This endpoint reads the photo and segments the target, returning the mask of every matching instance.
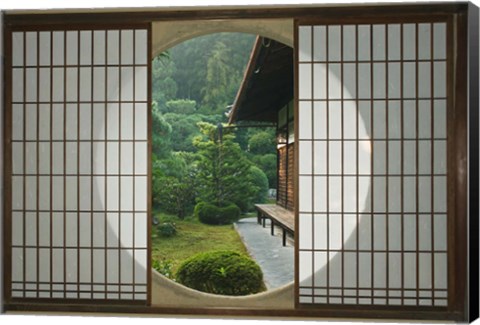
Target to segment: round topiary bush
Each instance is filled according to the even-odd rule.
[[[199,219],[202,223],[210,225],[223,225],[230,224],[238,220],[241,212],[238,206],[232,203],[224,207],[218,207],[214,205],[204,202],[200,202],[195,206],[194,213],[195,217]]]
[[[263,280],[263,274],[257,263],[247,256],[231,251],[213,251],[215,252],[200,253],[188,259],[181,264],[176,274],[176,281],[190,288],[204,292],[215,294],[237,296],[253,294],[266,290]]]

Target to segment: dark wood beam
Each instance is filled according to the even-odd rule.
[[[5,24],[9,26],[40,25],[52,26],[58,24],[64,24],[66,20],[73,24],[88,24],[102,22],[110,24],[123,24],[159,21],[180,20],[242,19],[302,18],[334,17],[343,17],[351,15],[360,18],[366,16],[391,16],[393,10],[399,15],[432,15],[457,13],[461,11],[466,11],[468,7],[468,2],[459,2],[449,3],[441,2],[435,3],[410,4],[406,5],[402,4],[348,5],[326,5],[284,6],[256,6],[224,7],[212,9],[211,7],[185,8],[155,8],[143,11],[133,8],[129,12],[127,8],[123,11],[87,10],[76,10],[54,11],[44,10],[35,12],[5,11]]]

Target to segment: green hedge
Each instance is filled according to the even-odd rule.
[[[215,252],[200,253],[186,260],[179,268],[176,274],[176,281],[190,288],[204,292],[215,294],[228,295],[236,296],[254,294],[265,290],[265,286],[263,280],[263,274],[257,263],[247,256],[231,251],[213,251]]]
[[[214,205],[204,202],[200,202],[195,206],[194,213],[195,217],[199,219],[202,223],[210,225],[223,225],[230,224],[238,220],[241,212],[239,208],[234,204],[230,204],[224,207],[218,207]]]

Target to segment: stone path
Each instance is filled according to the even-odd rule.
[[[270,236],[270,227],[268,219],[266,228],[258,224],[256,218],[246,218],[238,221],[235,225],[235,227],[250,254],[262,268],[265,283],[268,289],[276,288],[284,285],[294,280],[294,247],[288,245],[283,248],[281,233],[274,236]]]

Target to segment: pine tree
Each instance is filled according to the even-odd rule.
[[[252,165],[240,148],[239,144],[234,141],[235,137],[231,134],[225,133],[221,135],[216,126],[205,122],[200,122],[198,125],[202,134],[194,139],[194,146],[198,149],[197,156],[198,154],[197,166],[198,198],[202,201],[219,206],[224,206],[230,203],[234,203],[245,211],[251,199],[257,191],[255,185],[250,182],[248,177],[250,169]]]

